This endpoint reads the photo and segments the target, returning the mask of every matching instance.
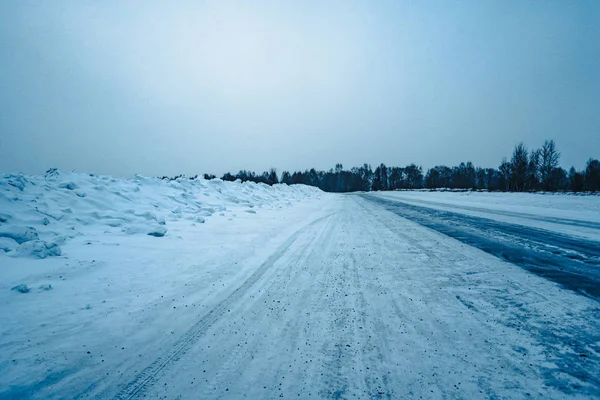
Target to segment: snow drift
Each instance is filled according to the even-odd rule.
[[[18,174],[4,175],[0,180],[0,250],[13,257],[45,258],[62,254],[61,245],[70,239],[91,232],[97,233],[99,229],[106,234],[116,235],[146,235],[161,237],[167,234],[171,223],[186,220],[194,225],[204,223],[216,214],[223,217],[234,218],[237,212],[256,213],[256,209],[290,207],[294,201],[320,196],[320,190],[302,185],[277,185],[271,186],[249,182],[225,182],[218,179],[212,180],[180,178],[171,181],[138,176],[132,179],[118,179],[107,176],[62,172],[52,169],[43,176],[29,176]]]

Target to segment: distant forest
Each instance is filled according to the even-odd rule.
[[[544,143],[541,148],[528,150],[523,143],[516,145],[510,159],[505,158],[497,168],[487,168],[475,167],[471,162],[461,163],[457,166],[450,167],[441,165],[431,168],[424,174],[421,167],[413,164],[403,167],[387,166],[382,163],[373,170],[369,164],[347,170],[340,164],[336,164],[335,168],[325,171],[310,170],[293,172],[283,171],[279,177],[275,169],[259,174],[250,171],[242,170],[236,174],[226,173],[220,178],[225,181],[233,181],[237,180],[259,182],[271,185],[278,183],[293,184],[303,184],[317,187],[327,192],[342,192],[408,189],[454,189],[522,192],[533,191],[566,191],[579,192],[588,191],[595,192],[600,191],[600,160],[589,158],[584,171],[578,171],[573,167],[568,171],[559,166],[560,153],[552,139]],[[215,175],[204,174],[204,179],[215,179]]]

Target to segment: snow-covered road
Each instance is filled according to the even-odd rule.
[[[327,195],[299,204],[292,209],[275,210],[203,226],[208,232],[197,242],[146,236],[143,242],[120,238],[118,249],[109,242],[87,247],[75,241],[62,247],[79,269],[64,269],[66,278],[98,284],[81,292],[58,283],[54,291],[24,295],[12,292],[3,305],[25,300],[38,307],[38,319],[31,315],[3,316],[2,322],[14,325],[1,327],[0,398],[116,398],[120,399],[323,398],[583,398],[600,397],[600,309],[597,298],[585,296],[470,245],[402,216],[387,205],[360,195]],[[61,302],[65,309],[58,312],[43,303]],[[51,259],[36,262],[61,262]]]
[[[375,194],[364,195],[364,197],[403,217],[487,252],[561,284],[570,289],[600,299],[600,223],[571,219],[522,214],[506,211],[499,212],[477,208],[477,213],[486,212],[485,216],[476,216],[471,214],[474,209],[468,206],[449,206],[445,204],[427,201],[417,204],[412,201],[406,202],[403,197]],[[554,226],[564,229],[585,227],[591,239],[553,231]],[[526,221],[541,221],[547,225],[546,230],[526,225]],[[519,218],[519,223],[503,221],[506,216]]]

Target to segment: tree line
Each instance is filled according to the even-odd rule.
[[[591,191],[600,191],[600,160],[589,158],[584,171],[578,171],[572,166],[568,171],[559,166],[560,153],[553,140],[548,140],[538,149],[528,150],[522,142],[516,145],[510,159],[504,158],[498,168],[486,168],[476,167],[470,162],[464,162],[452,167],[441,165],[433,167],[423,173],[422,167],[412,164],[403,167],[387,166],[382,163],[374,169],[368,164],[346,170],[341,163],[328,171],[318,171],[314,169],[293,172],[283,171],[280,178],[274,168],[260,174],[243,170],[234,175],[228,172],[220,178],[225,181],[249,181],[271,185],[278,183],[293,184],[303,184],[317,187],[327,192],[378,191],[405,189],[461,189],[520,192],[531,191],[570,191],[574,192]],[[214,179],[215,175],[204,174],[204,179]]]

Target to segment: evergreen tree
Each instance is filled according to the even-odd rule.
[[[586,190],[593,191],[600,191],[600,161],[595,159],[590,158],[586,164],[585,177],[585,186]]]
[[[292,184],[292,179],[290,173],[287,171],[283,171],[282,174],[281,179],[281,183],[288,184],[288,185]]]
[[[572,166],[569,171],[569,189],[574,192],[580,192],[585,190],[585,177],[584,173],[576,171],[574,167]]]

